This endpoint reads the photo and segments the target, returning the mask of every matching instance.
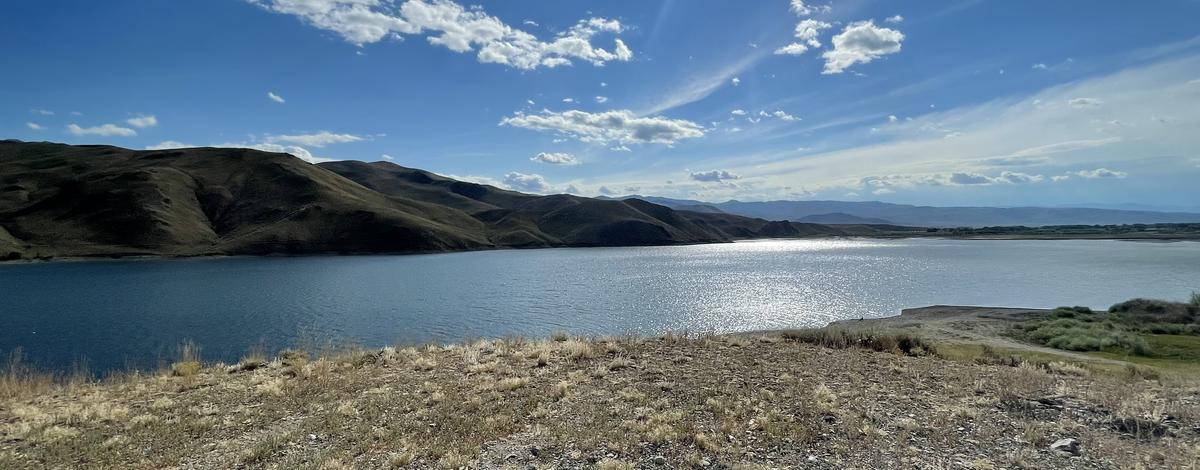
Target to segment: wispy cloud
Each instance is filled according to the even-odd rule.
[[[133,129],[121,127],[113,124],[104,124],[99,126],[89,127],[82,127],[73,123],[67,126],[68,133],[78,136],[94,136],[111,137],[115,136],[124,137],[129,137],[136,136],[137,132]]]

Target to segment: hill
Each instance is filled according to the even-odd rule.
[[[800,218],[800,222],[824,224],[892,224],[887,220],[876,218],[862,217],[844,213],[836,212],[831,213],[811,215]]]
[[[720,242],[763,236],[820,236],[873,233],[869,226],[847,229],[811,224],[775,223],[736,215],[682,211],[640,200],[601,200],[568,195],[537,196],[461,181],[385,162],[368,163],[352,161],[311,164],[289,155],[247,149],[199,148],[142,151],[106,146],[0,141],[0,259],[111,256],[186,256],[236,254],[389,253],[454,251],[506,247],[599,246],[658,245]]]
[[[719,203],[707,203],[700,201],[640,196],[631,196],[675,208],[685,206],[708,205],[728,213],[764,219],[819,223],[839,223],[823,217],[830,214],[839,214],[899,225],[929,227],[976,227],[1017,226],[1036,227],[1060,225],[1115,225],[1138,224],[1190,223],[1200,222],[1200,214],[1195,213],[1067,207],[941,207],[896,204],[873,201],[858,202],[836,201],[780,201],[744,202],[735,200]]]

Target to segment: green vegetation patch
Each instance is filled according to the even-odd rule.
[[[1193,294],[1192,303],[1184,303],[1145,299],[1134,299],[1114,305],[1106,312],[1097,312],[1085,307],[1061,307],[1053,310],[1047,319],[1026,324],[1020,334],[1023,339],[1058,349],[1091,352],[1100,352],[1116,355],[1171,358],[1193,354],[1190,348],[1197,340],[1196,335],[1200,335],[1200,304]]]
[[[919,337],[905,333],[888,333],[856,331],[833,328],[823,328],[819,329],[808,329],[790,330],[781,334],[785,340],[812,344],[834,349],[845,349],[853,347],[882,352],[888,352],[912,356],[937,355],[937,351],[933,345]]]

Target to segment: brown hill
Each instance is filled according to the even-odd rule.
[[[105,256],[185,256],[225,254],[429,252],[514,247],[658,245],[719,242],[763,236],[809,236],[859,234],[853,228],[773,222],[726,214],[679,211],[640,200],[601,200],[568,195],[535,196],[447,178],[431,173],[383,162],[369,163],[353,161],[310,164],[287,154],[224,148],[199,148],[146,151],[101,146],[0,141],[0,259]],[[864,225],[858,231],[876,231]]]

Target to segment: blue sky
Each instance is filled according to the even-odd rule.
[[[1200,2],[1179,0],[1138,4],[1122,1],[757,1],[453,2],[446,0],[114,0],[106,2],[47,0],[7,5],[0,21],[0,137],[154,148],[178,146],[246,146],[292,153],[308,160],[381,160],[529,192],[593,195],[645,194],[715,201],[789,199],[877,200],[936,205],[1140,205],[1161,208],[1200,207],[1200,74]]]

